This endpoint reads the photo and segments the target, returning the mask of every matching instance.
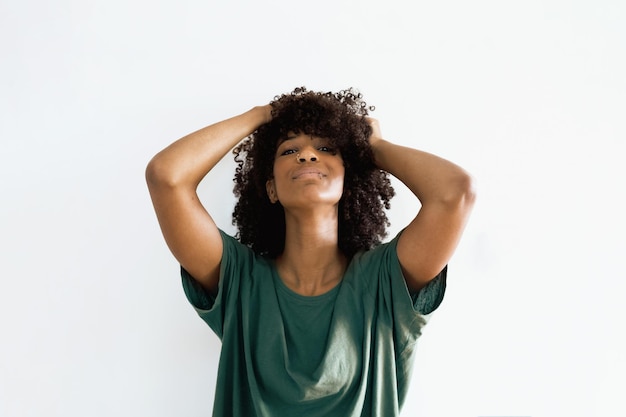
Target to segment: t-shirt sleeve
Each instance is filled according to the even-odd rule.
[[[442,271],[436,276],[424,287],[416,293],[412,293],[410,294],[414,310],[423,315],[428,315],[435,311],[442,302],[445,292],[448,266],[446,265]]]
[[[365,270],[377,271],[369,284],[371,293],[378,301],[380,308],[380,313],[388,316],[394,329],[397,346],[401,349],[415,341],[421,333],[421,329],[427,322],[431,313],[435,311],[441,303],[445,294],[447,274],[447,266],[424,287],[416,293],[411,293],[405,281],[397,254],[398,235],[393,240],[378,247],[364,254],[362,266]]]
[[[207,291],[181,266],[181,275],[184,292],[188,300],[192,305],[198,314],[211,328],[221,339],[223,333],[223,325],[226,306],[230,303],[237,302],[233,299],[237,296],[241,274],[236,266],[241,265],[242,258],[246,258],[250,256],[250,250],[232,237],[220,230],[223,243],[223,251],[220,266],[220,274],[217,294],[212,294]]]
[[[413,293],[409,290],[401,268],[397,253],[397,245],[400,233],[393,240],[378,247],[371,251],[368,255],[368,268],[373,268],[373,265],[378,265],[379,271],[379,289],[383,294],[388,293],[391,301],[395,307],[406,308],[410,312],[425,316],[430,314],[438,308],[442,301],[445,293],[448,267],[447,266],[426,285],[419,292]]]

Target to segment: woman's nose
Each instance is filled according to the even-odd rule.
[[[303,150],[299,153],[296,155],[298,163],[303,163],[307,161],[316,162],[318,159],[317,155],[312,148],[308,148]]]

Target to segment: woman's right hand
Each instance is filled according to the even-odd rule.
[[[264,116],[264,122],[262,123],[269,123],[272,119],[272,106],[269,104],[265,104],[267,105],[256,106],[263,112]]]
[[[196,191],[198,184],[206,175],[233,147],[263,124],[272,120],[270,104],[255,107],[244,113],[201,129],[182,138],[167,147],[152,158],[146,169],[146,179],[155,211],[165,240],[172,253],[185,270],[209,291],[217,292],[219,279],[219,268],[223,251],[221,235],[211,216],[202,205]]]

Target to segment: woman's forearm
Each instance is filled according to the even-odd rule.
[[[400,180],[413,192],[423,205],[433,203],[458,204],[473,196],[473,189],[471,176],[463,169],[451,162],[429,153],[395,144],[379,139],[372,143],[376,165],[380,168],[388,172]]]
[[[173,143],[154,156],[148,165],[146,172],[147,181],[151,185],[163,185],[169,187],[190,187],[195,189],[207,173],[238,143],[253,132],[261,125],[270,121],[271,117],[271,107],[267,105],[255,107],[246,112],[203,128],[184,137]]]

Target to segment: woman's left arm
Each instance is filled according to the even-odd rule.
[[[475,200],[475,193],[472,178],[465,170],[446,160],[426,152],[394,144],[382,139],[378,120],[367,117],[373,130],[370,139],[376,164],[379,168],[388,172],[404,183],[415,195],[421,203],[421,209],[400,236],[397,247],[398,257],[409,289],[414,292],[421,289],[445,267],[455,250],[465,227]]]

